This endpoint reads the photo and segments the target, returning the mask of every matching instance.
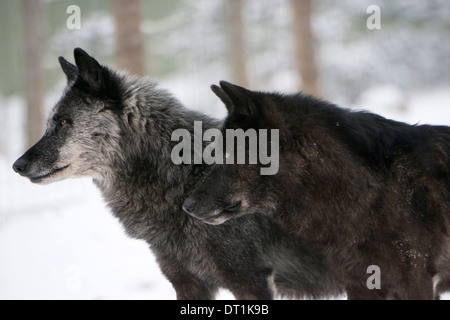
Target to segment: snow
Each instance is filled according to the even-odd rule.
[[[131,239],[125,235],[121,225],[110,214],[102,200],[101,194],[89,179],[75,179],[44,186],[34,185],[25,179],[18,177],[9,167],[14,160],[0,159],[0,191],[2,195],[0,206],[0,299],[175,299],[175,293],[170,284],[161,273],[154,258],[145,242]],[[231,298],[230,293],[224,292],[219,296]]]

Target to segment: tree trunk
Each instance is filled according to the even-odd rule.
[[[116,60],[118,68],[126,70],[133,74],[141,76],[145,74],[144,51],[144,42],[141,30],[141,7],[140,0],[112,0],[112,7],[115,20],[116,32]]]
[[[312,0],[291,0],[293,16],[293,27],[296,67],[299,73],[302,91],[309,94],[320,95],[320,92],[318,84],[318,73],[315,59],[314,40],[311,25],[311,10]]]
[[[229,61],[231,72],[232,81],[241,86],[248,87],[248,82],[246,68],[246,59],[244,35],[244,30],[242,16],[243,0],[225,0],[227,19],[226,23],[227,28],[229,55]]]
[[[43,133],[44,129],[45,117],[43,110],[44,92],[44,77],[42,64],[43,56],[43,8],[41,0],[22,0],[24,24],[24,57],[25,61],[24,76],[24,91],[27,108],[27,145],[30,146],[36,142]]]

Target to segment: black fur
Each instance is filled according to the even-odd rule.
[[[350,299],[430,299],[448,289],[450,246],[450,126],[410,125],[390,120],[371,113],[346,110],[310,96],[255,92],[221,81],[220,87],[213,85],[213,90],[230,110],[223,129],[279,129],[280,141],[280,155],[279,172],[273,176],[261,176],[257,165],[217,165],[188,201],[196,201],[195,210],[190,213],[207,222],[211,222],[210,212],[223,212],[222,220],[257,212],[265,213],[279,222],[291,233],[304,241],[313,248],[325,255],[334,275],[343,283]],[[368,289],[366,269],[372,264],[381,268],[381,289]],[[241,208],[231,213],[223,209],[237,201],[242,201]]]

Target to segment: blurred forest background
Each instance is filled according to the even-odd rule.
[[[404,107],[409,92],[449,86],[450,54],[450,3],[446,0],[399,0],[393,1],[347,0],[339,1],[339,5],[330,0],[181,0],[147,1],[95,0],[0,0],[0,138],[0,153],[8,152],[9,137],[5,131],[23,134],[22,149],[34,143],[42,134],[47,110],[52,106],[64,80],[56,57],[61,55],[73,62],[72,52],[75,46],[82,47],[102,63],[161,80],[168,90],[185,85],[185,104],[216,115],[208,89],[209,85],[225,79],[253,89],[289,92],[303,90],[343,105],[354,103],[366,90],[378,86],[388,86],[396,92]],[[372,13],[366,9],[374,4],[380,7],[381,29],[369,29],[366,22]],[[24,120],[20,127],[10,128],[11,112],[10,108],[21,109]],[[67,9],[74,4],[79,7],[79,29],[69,29],[68,24],[74,21],[73,13]]]
[[[225,117],[225,108],[209,88],[211,84],[226,80],[256,90],[311,93],[345,107],[369,110],[400,121],[450,125],[450,0],[442,0],[180,0],[0,0],[0,298],[100,299],[119,298],[173,299],[174,293],[150,255],[145,244],[126,237],[117,221],[109,213],[91,179],[65,181],[46,186],[36,186],[12,172],[12,163],[44,133],[46,115],[60,97],[66,81],[57,60],[60,55],[73,62],[73,48],[82,47],[102,64],[152,78],[176,96],[184,105],[218,118]],[[379,7],[379,29],[371,29],[377,12],[369,10],[373,4]],[[73,8],[73,4],[79,8],[79,17]]]

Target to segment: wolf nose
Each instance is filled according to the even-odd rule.
[[[186,199],[182,207],[182,208],[185,212],[189,214],[193,214],[196,205],[196,201],[190,198]]]
[[[21,158],[19,158],[13,165],[13,170],[17,173],[21,174],[21,175],[25,174],[26,171],[28,166],[28,162],[25,160]]]

